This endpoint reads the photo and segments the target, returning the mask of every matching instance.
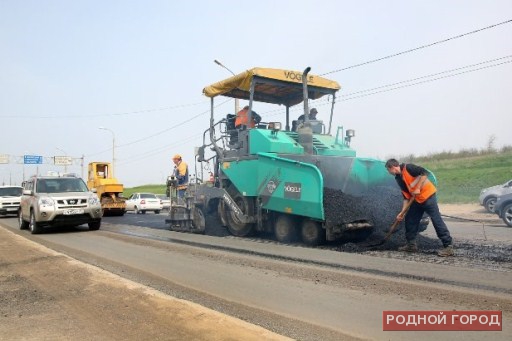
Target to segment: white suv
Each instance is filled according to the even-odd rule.
[[[20,229],[29,228],[32,234],[42,232],[43,227],[66,226],[77,226],[87,223],[90,230],[98,230],[101,225],[102,211],[101,204],[96,194],[89,191],[85,183],[81,178],[73,177],[35,176],[24,183],[24,188],[19,211],[19,225]]]
[[[18,212],[20,204],[20,200],[22,193],[23,188],[19,186],[0,186],[0,215],[12,214],[16,215]]]

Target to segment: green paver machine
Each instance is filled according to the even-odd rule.
[[[338,127],[331,135],[331,128],[336,94],[340,87],[337,82],[309,74],[310,67],[303,72],[264,68],[254,68],[204,88],[202,93],[211,99],[210,127],[203,133],[203,145],[197,149],[196,161],[200,163],[214,163],[214,180],[212,185],[196,187],[194,198],[195,205],[208,214],[218,214],[222,223],[234,236],[245,236],[259,232],[273,233],[278,241],[289,242],[301,238],[305,244],[315,245],[345,236],[366,236],[377,226],[390,226],[401,207],[401,195],[393,178],[387,172],[382,161],[368,158],[359,158],[349,144],[355,132]],[[285,127],[279,122],[260,122],[256,126],[237,129],[234,125],[234,114],[215,120],[215,99],[220,96],[249,100],[248,122],[251,122],[252,110],[256,101],[285,106],[286,110]],[[330,95],[330,108],[329,123],[309,119],[309,99],[318,99]],[[305,120],[298,123],[296,131],[290,130],[290,108],[303,103]]]

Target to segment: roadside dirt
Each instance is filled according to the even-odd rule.
[[[441,214],[446,216],[450,216],[467,219],[475,220],[487,223],[498,224],[504,225],[504,222],[496,214],[487,212],[484,207],[478,204],[440,204],[439,206]]]
[[[77,339],[96,340],[290,340],[262,328],[189,302],[171,297],[152,289],[80,262],[20,237],[0,227],[0,340],[73,340]]]

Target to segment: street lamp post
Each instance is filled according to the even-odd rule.
[[[234,76],[235,76],[234,72],[233,72],[219,61],[215,59],[214,62],[221,67],[225,69],[229,72]],[[237,114],[239,110],[239,99],[237,98],[235,98],[235,114]]]
[[[111,172],[112,177],[114,177],[115,161],[115,136],[114,132],[110,129],[103,127],[99,127],[99,129],[109,131],[112,135],[112,168],[110,174]]]

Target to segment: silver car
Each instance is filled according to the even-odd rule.
[[[512,227],[512,193],[508,193],[497,197],[495,208],[495,212],[504,222],[508,227]]]
[[[510,180],[505,183],[498,185],[483,189],[480,194],[479,201],[480,205],[484,206],[488,212],[493,213],[494,211],[497,197],[510,193],[512,193],[512,180]]]
[[[87,186],[81,178],[73,177],[35,176],[25,182],[19,210],[19,225],[20,229],[29,228],[32,234],[39,233],[46,227],[65,226],[76,226],[84,224],[88,224],[89,230],[98,230],[101,225],[102,211],[100,202],[96,194],[88,190]]]

